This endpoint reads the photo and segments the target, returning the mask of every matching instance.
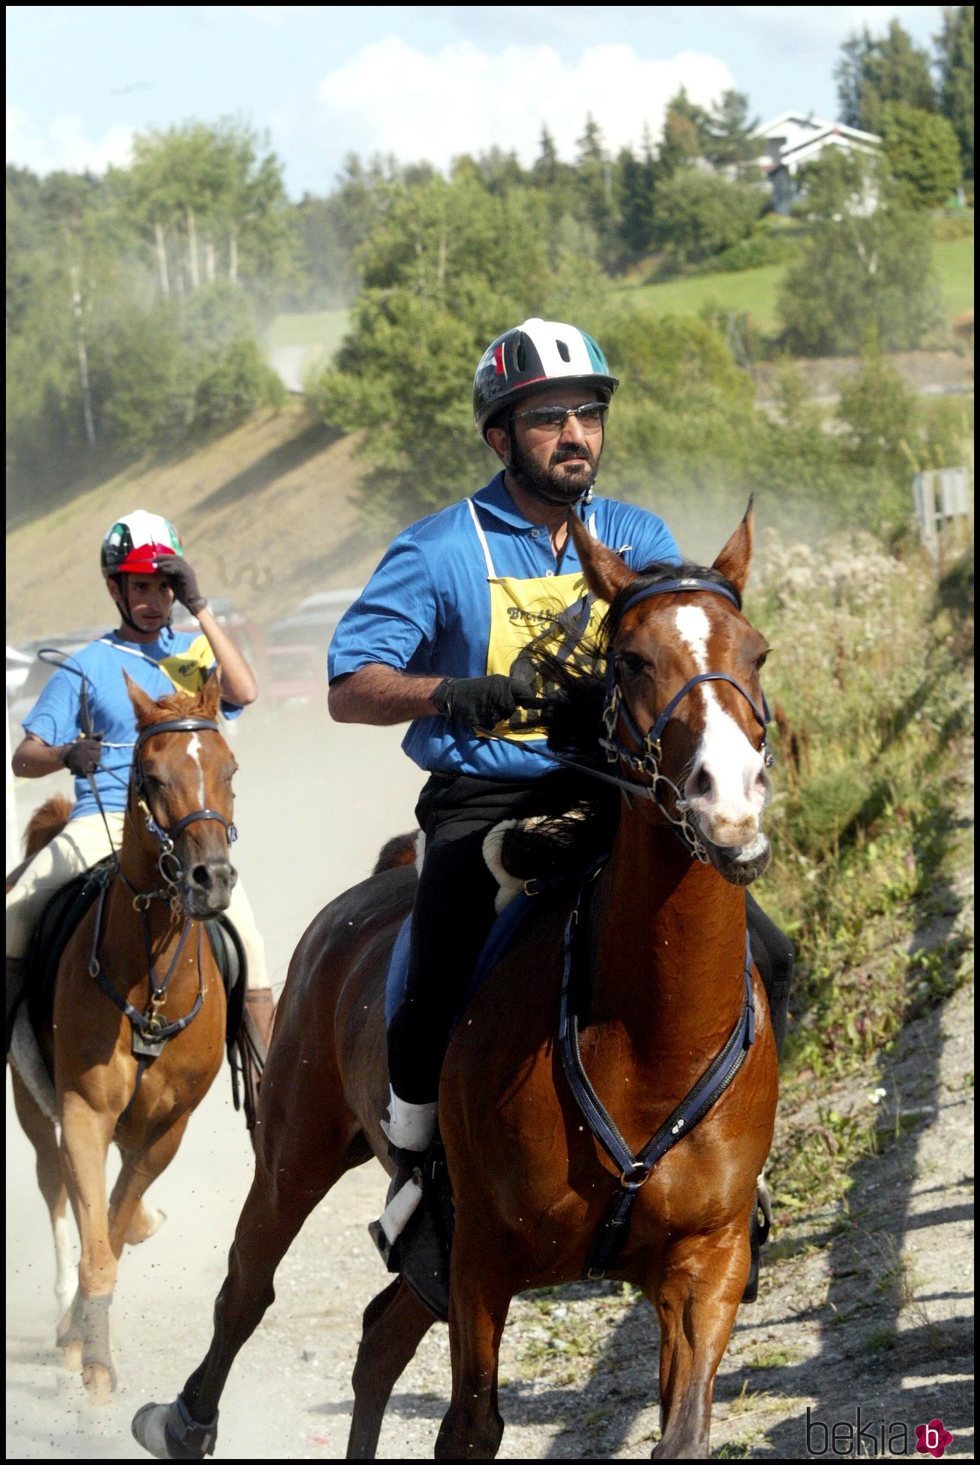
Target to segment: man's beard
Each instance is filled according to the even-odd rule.
[[[522,490],[545,502],[560,505],[572,505],[589,493],[594,483],[599,461],[586,445],[568,445],[556,449],[548,469],[539,469],[529,460],[512,431],[510,437],[510,463],[507,470]],[[589,472],[573,480],[556,471],[560,464],[570,460],[577,460],[588,466]]]

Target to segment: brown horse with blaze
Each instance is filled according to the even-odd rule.
[[[151,1235],[163,1218],[143,1202],[148,1187],[174,1158],[192,1112],[208,1091],[222,1064],[226,1033],[225,988],[201,921],[225,910],[236,878],[231,860],[234,758],[218,727],[220,683],[213,677],[195,698],[179,692],[155,701],[127,677],[128,690],[137,715],[137,738],[122,842],[116,866],[65,947],[58,968],[50,1030],[38,1035],[54,1092],[37,1064],[31,1081],[17,1067],[17,1042],[12,1053],[13,1090],[18,1116],[35,1150],[38,1181],[50,1212],[55,1241],[59,1292],[64,1298],[69,1250],[64,1215],[69,1197],[82,1241],[77,1292],[57,1330],[69,1368],[79,1368],[93,1402],[108,1402],[117,1383],[108,1320],[122,1249]],[[53,805],[37,822],[38,838],[53,838],[68,807]],[[110,1197],[106,1193],[106,1161],[111,1143],[119,1148],[122,1164]]]
[[[575,892],[560,887],[540,894],[514,943],[472,1001],[448,1045],[438,1107],[455,1208],[449,1308],[453,1395],[435,1446],[437,1459],[493,1458],[504,1430],[497,1399],[498,1352],[511,1298],[520,1291],[569,1283],[596,1269],[594,1247],[613,1206],[630,1213],[621,1247],[607,1249],[602,1271],[641,1288],[659,1315],[662,1434],[655,1457],[707,1458],[713,1384],[750,1271],[749,1227],[772,1137],[777,1097],[776,1051],[762,981],[747,960],[745,886],[769,864],[761,817],[769,795],[761,671],[767,644],[739,611],[753,544],[751,508],[712,566],[638,576],[569,518],[591,590],[608,603],[599,741],[624,797],[617,831],[605,864]],[[272,1301],[275,1269],[315,1203],[346,1170],[375,1155],[392,1170],[378,1120],[388,1096],[383,992],[390,951],[413,898],[414,872],[395,867],[336,898],[312,923],[293,955],[262,1092],[255,1178],[238,1224],[209,1351],[172,1405],[145,1405],[133,1421],[136,1438],[158,1458],[200,1458],[215,1447],[219,1395],[234,1359]],[[349,1458],[373,1458],[389,1393],[434,1318],[404,1280],[398,1278],[367,1308],[355,1372]],[[585,1123],[573,1048],[586,1084],[609,1125]]]

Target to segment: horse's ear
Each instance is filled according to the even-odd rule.
[[[599,598],[610,604],[621,590],[637,578],[636,573],[627,566],[619,556],[605,546],[592,535],[574,512],[570,511],[568,517],[569,532],[577,550],[589,588]]]
[[[754,514],[753,499],[750,498],[746,512],[739,526],[729,539],[714,562],[713,568],[719,571],[735,588],[741,595],[744,591],[748,578],[754,535]]]
[[[123,672],[128,694],[135,710],[137,719],[137,725],[141,725],[157,711],[157,704],[125,671]]]
[[[221,695],[220,674],[216,669],[208,678],[201,691],[201,703],[204,716],[212,719],[216,717],[220,708]]]

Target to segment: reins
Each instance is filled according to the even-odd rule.
[[[698,684],[722,680],[735,687],[747,702],[764,735],[760,750],[766,768],[772,767],[774,756],[767,746],[766,736],[771,714],[763,693],[761,709],[737,679],[724,672],[702,672],[689,679],[663,709],[646,734],[642,733],[625,703],[615,672],[616,660],[610,648],[607,652],[606,689],[602,714],[604,735],[597,739],[609,765],[622,765],[650,780],[642,783],[600,770],[555,751],[538,748],[525,741],[493,732],[489,736],[611,785],[625,793],[628,801],[634,796],[645,796],[655,803],[691,856],[702,863],[710,863],[710,856],[697,828],[688,816],[688,804],[677,787],[661,770],[662,736],[677,706]],[[645,586],[631,594],[618,612],[618,622],[636,604],[656,595],[697,591],[723,595],[740,612],[741,600],[728,585],[696,577],[680,577]],[[618,725],[621,718],[639,750],[628,749],[618,736]],[[673,810],[660,794],[663,786],[673,797]],[[541,701],[523,704],[541,707]]]
[[[230,845],[238,835],[235,826],[218,811],[205,807],[182,817],[169,831],[162,828],[150,811],[140,755],[145,743],[154,735],[169,732],[221,731],[213,719],[195,716],[155,722],[137,733],[130,778],[130,801],[143,813],[147,828],[161,845],[156,864],[165,888],[147,892],[137,891],[122,869],[116,855],[116,873],[132,893],[132,906],[139,916],[145,949],[150,989],[144,1012],[140,1012],[108,981],[99,958],[108,881],[99,893],[88,972],[108,997],[127,1017],[132,1027],[132,1050],[138,1061],[134,1090],[118,1122],[126,1118],[137,1096],[145,1069],[162,1051],[166,1043],[190,1024],[203,1004],[202,925],[198,922],[197,994],[190,1011],[177,1020],[165,1022],[161,1013],[166,1001],[169,984],[184,950],[194,918],[185,915],[173,957],[161,981],[158,976],[153,957],[148,911],[152,900],[166,900],[174,916],[180,914],[181,902],[178,880],[183,871],[174,852],[174,839],[195,820],[214,820],[223,824]]]
[[[46,663],[57,665],[80,678],[79,703],[80,721],[84,737],[91,739],[95,737],[90,713],[87,675],[81,667],[73,663],[71,655],[52,647],[42,647],[37,652],[38,659]],[[111,854],[118,868],[118,858],[105,810],[93,772],[89,772],[86,777],[95,802],[103,821]],[[103,744],[103,746],[122,746],[118,745]]]

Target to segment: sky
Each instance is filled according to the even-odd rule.
[[[290,198],[332,191],[348,155],[392,155],[404,162],[426,160],[443,169],[459,153],[513,149],[526,166],[534,160],[546,125],[563,160],[572,161],[590,112],[611,152],[659,134],[666,102],[684,85],[690,98],[706,106],[732,87],[748,95],[751,113],[763,123],[794,109],[834,121],[838,107],[833,73],[843,41],[863,27],[880,36],[894,17],[929,54],[942,19],[942,6],[507,6],[14,6],[7,6],[7,160],[42,174],[58,169],[100,172],[109,164],[126,166],[134,133],[165,130],[185,122],[233,118],[249,123],[280,159]]]

